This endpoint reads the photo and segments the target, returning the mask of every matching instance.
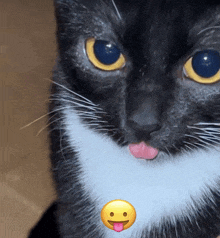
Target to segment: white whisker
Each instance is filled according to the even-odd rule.
[[[119,138],[117,141],[118,144],[119,142],[122,138],[122,136],[120,137]]]
[[[62,157],[65,159],[63,160],[66,160],[64,155],[63,152],[62,142],[63,136],[67,135],[67,132],[65,132],[62,136],[61,129],[60,127],[60,145]]]
[[[86,125],[90,126],[100,126],[100,124],[96,123],[90,123]]]
[[[52,121],[45,126],[40,130],[39,131],[36,136],[39,136],[40,133],[50,125],[57,121],[58,121],[65,118],[66,117],[59,117],[59,118]],[[52,118],[51,116],[50,120]]]
[[[206,136],[200,136],[201,139],[209,141],[213,143],[214,141],[216,144],[216,140],[213,139]],[[218,140],[220,140],[219,138]]]
[[[169,156],[171,156],[169,149],[165,146],[165,150],[166,150]]]
[[[31,125],[36,122],[49,115],[54,112],[60,111],[60,110],[68,108],[72,108],[70,107],[62,107],[64,108],[59,108],[48,113],[47,113],[40,117],[31,122],[24,126],[19,129],[20,130],[21,130]]]
[[[205,128],[201,127],[191,126],[186,126],[190,129],[196,129],[202,131],[204,131],[206,133],[212,133],[210,132],[214,133],[212,132],[219,133],[220,133],[220,128],[208,127]]]
[[[200,31],[197,35],[198,35],[204,32],[205,31],[213,29],[220,29],[220,26],[211,26],[213,27],[208,27]]]
[[[197,123],[193,125],[211,125],[220,126],[220,123],[215,123],[203,122],[199,122],[201,123]]]
[[[69,97],[73,102],[76,101],[87,104],[91,106],[99,108],[98,107],[98,106],[94,104],[78,98],[69,96],[67,95],[62,96],[64,95],[61,96],[59,95],[55,95],[51,96],[49,100],[52,99],[56,99],[57,97],[57,100],[63,99],[67,99],[67,101]]]
[[[204,146],[206,145],[208,147],[212,146],[211,147],[215,146],[211,143],[215,143],[215,144],[217,143],[216,140],[210,139],[212,138],[208,138],[205,136],[201,136],[197,137],[192,135],[185,134],[185,136],[197,139],[200,143],[196,142],[193,143],[198,145],[201,146],[205,147]],[[219,137],[218,140],[220,141]]]
[[[196,142],[193,144],[195,144],[205,149],[209,148],[210,147],[215,147],[213,145],[209,143],[203,143],[205,142],[200,143]]]
[[[57,127],[55,128],[54,128],[48,131],[49,134],[55,130],[59,129],[64,130],[67,128],[63,127]]]
[[[112,3],[115,9],[118,16],[120,20],[122,19],[118,9],[114,1],[115,0],[112,0]]]
[[[196,145],[186,141],[183,142],[185,143],[192,147],[198,148]]]
[[[217,136],[214,132],[213,134],[209,133],[199,133],[195,132],[194,134],[196,134],[200,137],[202,138],[203,136],[206,137],[208,136],[212,138],[220,141],[220,134],[217,134]]]
[[[79,115],[81,119],[88,119],[93,120],[100,119],[100,117],[90,116],[82,114],[78,113],[80,114],[77,113],[77,115]],[[104,122],[104,121],[103,120],[103,122]]]
[[[185,143],[185,141],[184,141],[185,147],[189,149],[189,151],[193,151],[193,149],[187,145]]]
[[[74,102],[74,101],[61,98],[59,99],[50,99],[50,101],[60,101],[71,102],[69,103],[76,105],[72,107],[75,107],[77,106],[89,109],[93,111],[94,111],[98,110],[96,108],[92,106],[88,106],[81,104],[77,102]]]
[[[77,110],[77,112],[78,114],[83,113],[81,114],[87,115],[88,114],[90,116],[94,115],[94,112],[86,111]],[[97,115],[97,117],[98,117],[98,116]],[[101,117],[100,116],[100,118],[101,118]]]
[[[200,135],[204,135],[215,136],[220,135],[220,132],[217,132],[213,131],[215,132],[205,131],[203,132],[194,132],[194,134]]]
[[[81,98],[86,101],[92,104],[94,106],[98,106],[93,103],[93,102],[79,94],[73,91],[58,83],[50,79],[46,78],[46,79],[55,84],[63,88],[76,96]]]
[[[186,134],[184,135],[188,137],[194,138],[199,141],[207,145],[209,145],[209,143],[205,142],[203,139],[203,138],[198,137]],[[195,141],[194,143],[196,143]]]

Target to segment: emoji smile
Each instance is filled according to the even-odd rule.
[[[101,219],[103,223],[107,228],[115,231],[116,232],[121,232],[131,227],[135,221],[136,217],[136,212],[133,206],[128,202],[124,200],[117,199],[111,201],[104,205],[101,212]]]
[[[122,221],[112,221],[108,220],[108,223],[113,226],[114,226],[114,223],[123,223],[123,226],[127,224],[129,221],[130,220]]]

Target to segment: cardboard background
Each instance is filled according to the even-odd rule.
[[[27,233],[39,218],[42,213],[55,197],[49,170],[50,164],[48,157],[48,153],[47,130],[45,129],[37,136],[38,132],[43,128],[46,127],[47,117],[42,118],[24,129],[19,129],[47,113],[47,107],[50,83],[47,79],[51,78],[51,71],[55,62],[56,54],[55,22],[54,17],[53,0],[2,0],[0,3],[0,238],[22,238],[27,237]]]

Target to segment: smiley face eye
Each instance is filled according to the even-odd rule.
[[[195,81],[203,84],[214,83],[220,80],[220,55],[217,51],[213,50],[205,50],[198,52],[185,63],[184,68],[186,76]]]
[[[119,48],[115,45],[107,41],[100,40],[96,40],[93,38],[89,38],[86,42],[86,52],[89,59],[92,64],[96,67],[102,70],[109,71],[121,69],[125,64],[125,59]]]
[[[126,217],[127,216],[127,212],[124,212],[123,215],[124,216]]]
[[[112,213],[111,211],[110,216],[113,217],[114,215],[113,211]]]

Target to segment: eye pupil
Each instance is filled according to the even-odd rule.
[[[213,76],[219,71],[220,67],[220,56],[218,52],[213,50],[203,50],[205,51],[201,51],[195,54],[192,60],[192,65],[195,72],[200,76],[205,78],[209,78]]]
[[[115,63],[119,58],[121,53],[117,46],[114,45],[108,42],[109,41],[96,40],[95,44],[94,45],[94,52],[98,60],[102,63],[108,65]]]

